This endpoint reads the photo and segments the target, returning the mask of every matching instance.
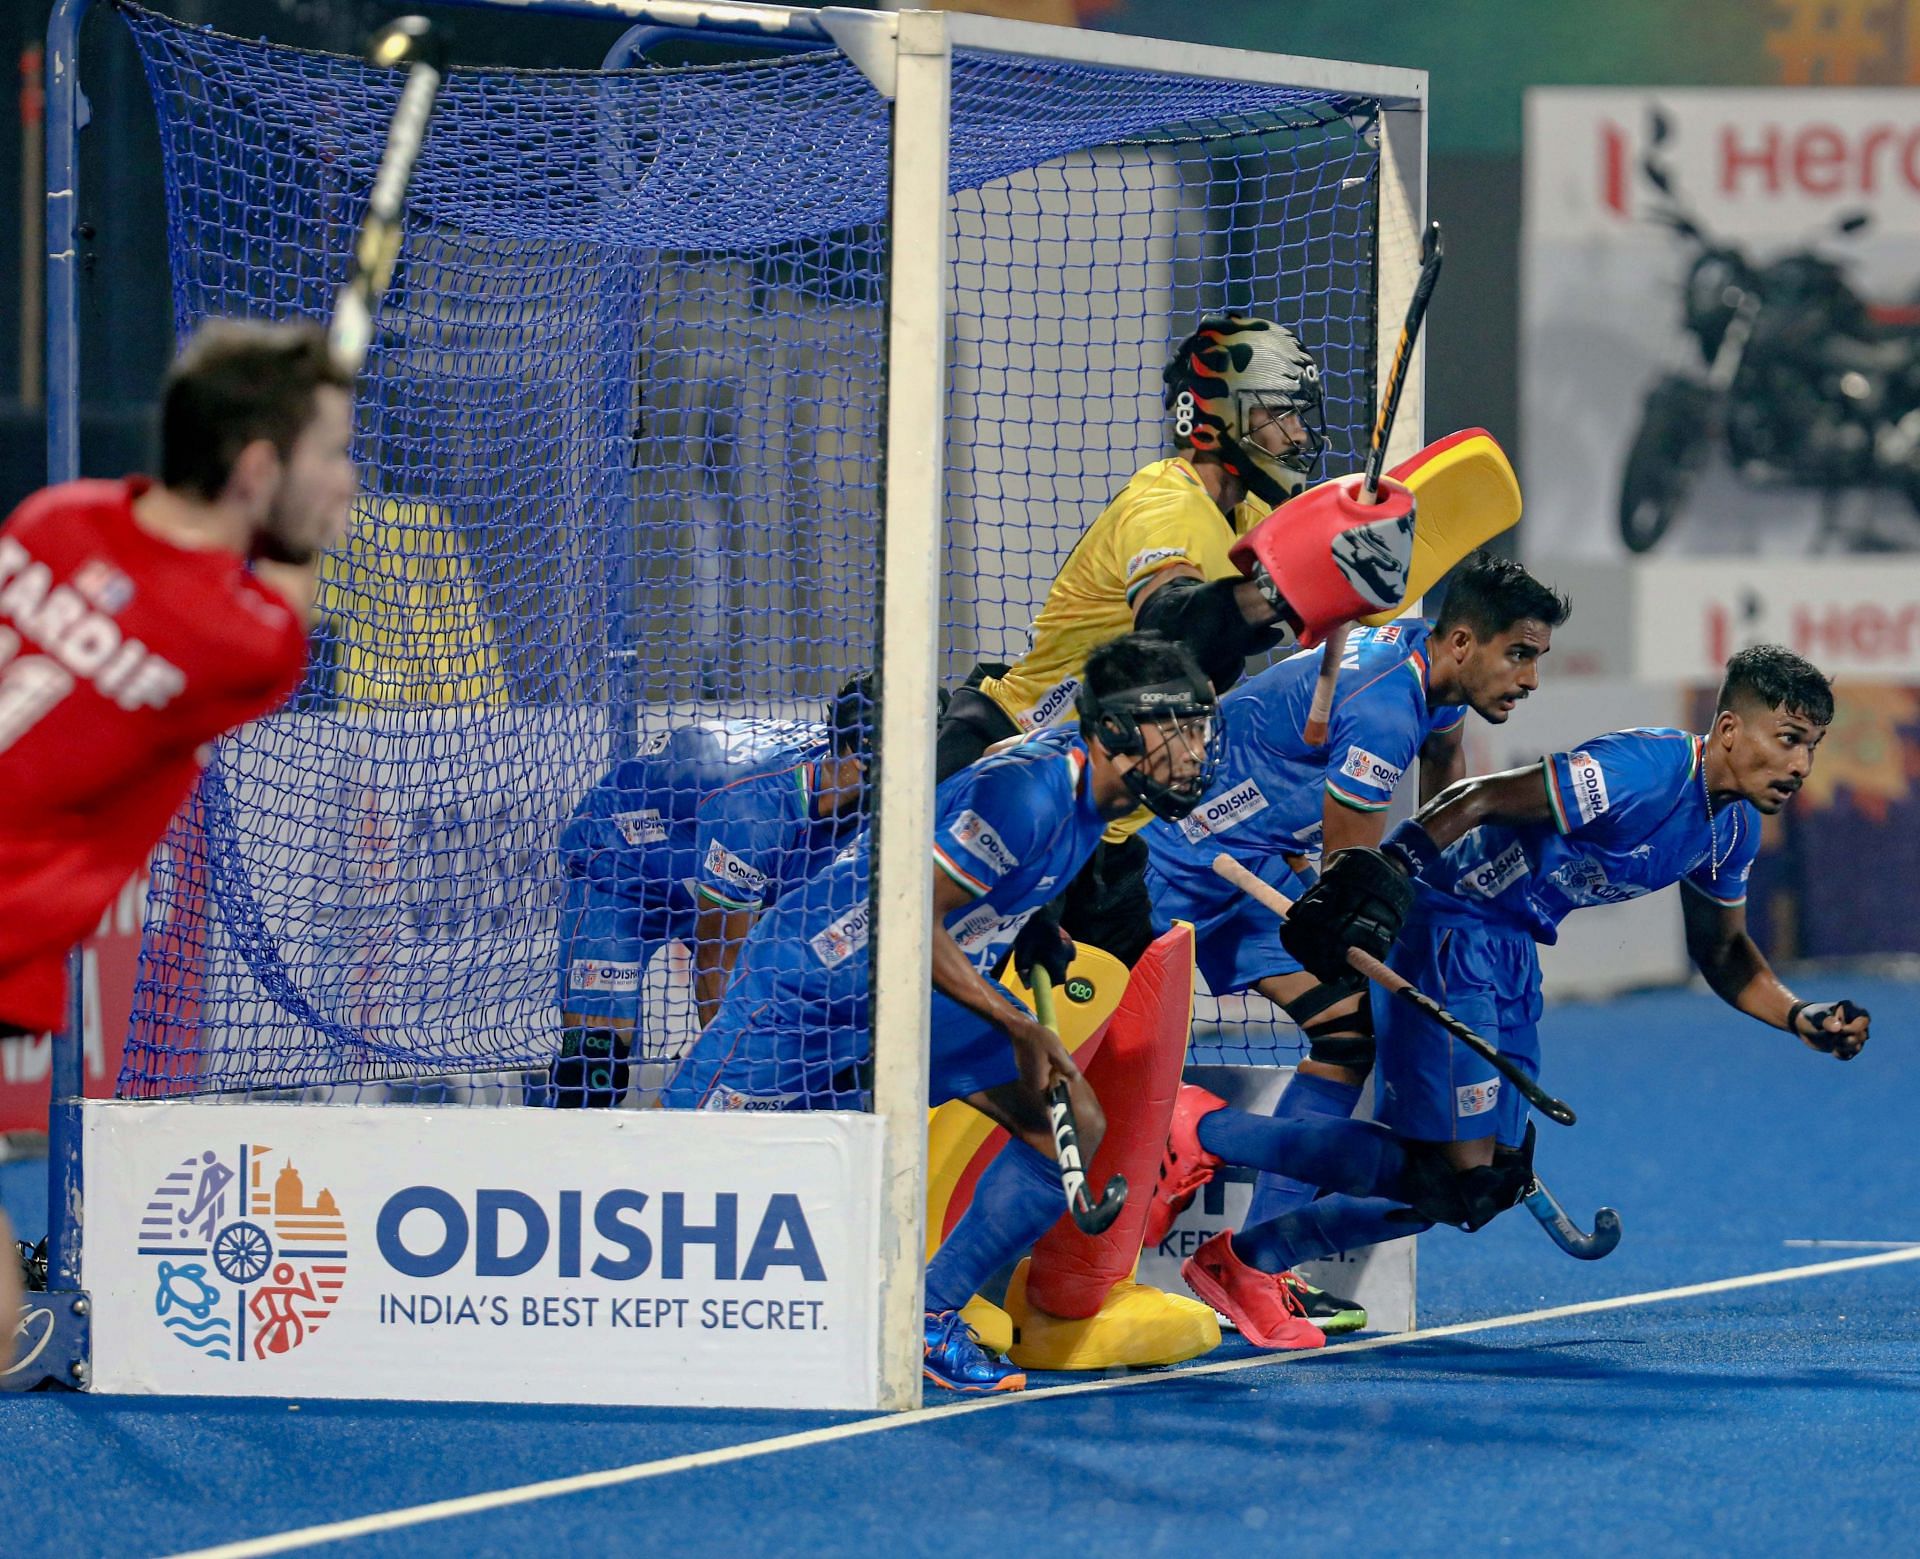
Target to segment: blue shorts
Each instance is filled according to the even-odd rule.
[[[1302,966],[1282,945],[1279,936],[1281,919],[1242,891],[1208,871],[1202,879],[1182,873],[1177,879],[1150,863],[1146,878],[1153,909],[1153,929],[1157,937],[1181,919],[1194,926],[1196,967],[1215,997],[1253,989],[1264,978],[1301,972]],[[1274,855],[1257,865],[1257,875],[1291,899],[1298,899],[1310,882],[1292,870],[1283,856]]]
[[[556,978],[556,1003],[563,1011],[586,1017],[640,1023],[642,987],[648,963],[659,949],[671,941],[692,941],[692,914],[663,906],[638,908],[630,901],[609,896],[584,879],[569,877],[560,921]]]
[[[1502,1146],[1517,1147],[1525,1136],[1527,1101],[1491,1067],[1426,1016],[1376,985],[1371,996],[1377,1047],[1375,1118],[1403,1136],[1424,1141],[1469,1141],[1494,1136]],[[1536,1078],[1541,1070],[1537,1026],[1543,1008],[1536,944],[1525,932],[1489,926],[1414,922],[1407,926],[1388,959],[1389,965]]]
[[[807,1008],[799,1013],[773,988],[751,978],[730,988],[721,1007],[662,1092],[662,1105],[669,1108],[714,1109],[736,1108],[849,1107],[843,1075],[871,1055],[870,1005],[864,999],[841,1010]],[[1015,1081],[1018,1075],[1011,1041],[1001,1028],[936,991],[932,996],[929,1068],[930,1105]],[[1011,1005],[1026,1010],[1004,987],[989,981]]]

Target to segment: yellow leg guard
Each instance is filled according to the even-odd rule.
[[[1029,1260],[1021,1260],[1009,1284],[1005,1305],[1018,1334],[1007,1356],[1022,1368],[1064,1371],[1096,1371],[1116,1367],[1170,1365],[1209,1353],[1222,1340],[1217,1318],[1210,1307],[1191,1298],[1166,1293],[1125,1278],[1113,1285],[1096,1315],[1083,1319],[1066,1319],[1049,1314],[1029,1304],[1026,1292]]]
[[[977,1295],[962,1308],[962,1317],[974,1330],[981,1344],[987,1351],[1005,1355],[1012,1345],[1014,1328],[1012,1319],[1006,1311],[984,1298]]]

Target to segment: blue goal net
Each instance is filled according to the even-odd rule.
[[[871,722],[853,679],[873,666],[882,557],[889,148],[887,103],[844,55],[825,50],[716,66],[569,73],[458,68],[446,81],[410,194],[405,246],[359,395],[357,445],[363,483],[351,542],[327,561],[310,672],[291,706],[225,741],[156,864],[121,1096],[225,1094],[516,1103],[641,1102],[696,1033],[716,978],[707,943],[738,937],[781,891],[848,844],[863,819],[840,759],[861,752]],[[1207,310],[1238,306],[1290,323],[1321,359],[1331,471],[1358,468],[1373,407],[1378,105],[1322,92],[961,51],[953,61],[944,681],[1018,654],[1046,587],[1082,532],[1137,467],[1170,451],[1158,376],[1169,351]],[[145,67],[163,146],[175,318],[182,335],[208,315],[327,317],[368,195],[401,79],[359,61],[218,35],[122,4]],[[1293,1031],[1262,1010],[1206,1008],[1200,1021],[1252,1056],[1288,1051]],[[746,786],[785,833],[718,832]]]

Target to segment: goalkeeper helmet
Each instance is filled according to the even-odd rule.
[[[1232,314],[1207,317],[1176,351],[1163,373],[1165,405],[1172,415],[1176,437],[1198,451],[1217,453],[1266,504],[1277,506],[1305,486],[1325,445],[1322,395],[1319,367],[1291,330],[1270,321]],[[1267,429],[1290,414],[1298,418],[1306,437],[1277,453],[1265,446],[1275,436]]]
[[[1098,741],[1110,755],[1136,758],[1123,775],[1127,788],[1155,815],[1174,822],[1189,816],[1210,787],[1222,755],[1223,739],[1215,692],[1185,644],[1150,633],[1135,632],[1101,647],[1089,657],[1076,702],[1084,738]],[[1159,741],[1149,743],[1146,725],[1160,730]],[[1165,768],[1167,778],[1156,778],[1152,770]],[[1194,760],[1185,774],[1182,757]]]

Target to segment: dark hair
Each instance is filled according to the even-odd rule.
[[[878,713],[875,682],[872,672],[851,677],[834,695],[829,707],[828,727],[835,755],[856,756],[864,762],[871,758]]]
[[[1780,645],[1760,644],[1739,651],[1728,660],[1716,704],[1716,712],[1728,711],[1741,700],[1772,710],[1783,708],[1822,727],[1832,724],[1835,703],[1830,680],[1810,662]]]
[[[1569,597],[1538,581],[1516,561],[1481,549],[1468,557],[1455,570],[1433,628],[1436,634],[1466,625],[1479,640],[1485,641],[1507,631],[1522,620],[1537,620],[1552,628],[1563,624],[1571,612]]]
[[[1183,680],[1195,680],[1206,686],[1206,678],[1185,643],[1150,632],[1131,632],[1101,645],[1088,656],[1081,682],[1096,700],[1105,700],[1136,689]]]
[[[162,390],[160,481],[166,486],[213,500],[224,490],[240,452],[254,440],[269,439],[284,459],[313,416],[315,393],[324,384],[351,391],[353,378],[333,363],[322,328],[310,322],[275,323],[247,320],[212,319],[197,328],[169,369]]]

